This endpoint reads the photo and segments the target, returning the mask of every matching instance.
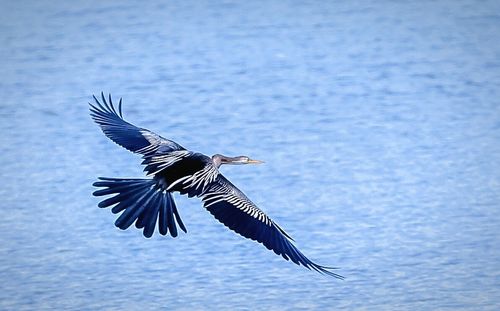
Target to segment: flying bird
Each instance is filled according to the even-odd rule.
[[[112,207],[111,211],[115,214],[122,212],[115,222],[116,227],[125,230],[135,222],[136,227],[143,230],[143,235],[148,238],[152,236],[158,222],[158,232],[162,235],[178,236],[178,225],[182,231],[187,232],[174,201],[172,194],[178,192],[189,197],[200,197],[204,207],[219,221],[230,229],[246,238],[255,240],[285,259],[327,275],[343,280],[342,276],[331,271],[335,268],[318,265],[310,260],[294,246],[292,238],[260,209],[241,191],[219,172],[220,165],[258,164],[263,162],[244,156],[232,157],[216,154],[211,157],[188,150],[175,142],[146,129],[134,126],[123,119],[121,98],[116,109],[112,102],[111,95],[107,98],[101,93],[102,103],[94,96],[95,104],[89,103],[91,117],[100,127],[105,135],[117,144],[136,154],[142,155],[144,168],[148,178],[108,178],[102,177],[92,185],[101,189],[94,192],[94,196],[115,195],[102,201],[97,205],[101,208]]]

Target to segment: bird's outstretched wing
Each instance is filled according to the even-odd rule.
[[[119,145],[133,152],[144,155],[148,155],[160,152],[165,153],[175,151],[185,150],[182,146],[170,140],[164,138],[157,134],[146,129],[137,127],[125,121],[123,118],[121,109],[122,99],[120,99],[118,106],[118,110],[114,108],[110,94],[107,101],[103,93],[101,93],[102,103],[94,96],[96,105],[90,104],[90,113],[93,120],[99,125],[106,136]]]
[[[284,259],[293,261],[294,263],[343,280],[343,277],[329,270],[334,268],[327,267],[319,265],[311,261],[290,242],[294,240],[281,228],[275,223],[237,188],[220,173],[217,178],[201,196],[204,203],[204,207],[219,221],[232,230],[245,237],[261,243],[267,248],[274,251],[277,255],[281,255]]]

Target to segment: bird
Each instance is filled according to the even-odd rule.
[[[233,157],[216,154],[211,157],[188,150],[172,140],[167,139],[147,129],[136,126],[124,120],[122,112],[122,98],[120,98],[117,109],[113,103],[110,93],[107,99],[101,91],[101,101],[93,94],[94,104],[89,103],[90,116],[109,139],[128,150],[142,156],[146,178],[115,178],[101,177],[92,185],[98,189],[92,194],[97,197],[113,195],[97,204],[99,208],[110,208],[113,214],[121,213],[114,223],[118,228],[125,230],[135,223],[135,227],[143,230],[143,235],[147,238],[152,237],[157,223],[159,235],[178,236],[178,227],[187,234],[187,230],[181,218],[172,194],[178,192],[182,195],[200,198],[205,209],[209,212],[220,222],[233,231],[248,239],[255,240],[285,259],[325,275],[340,279],[345,277],[331,271],[338,268],[319,265],[310,260],[294,246],[292,237],[260,209],[240,190],[218,171],[222,165],[237,165],[260,164],[264,161],[252,159],[247,156],[237,156]]]

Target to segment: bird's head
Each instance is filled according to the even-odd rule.
[[[259,160],[251,159],[247,156],[242,156],[230,157],[218,154],[215,154],[212,158],[213,162],[215,163],[216,167],[219,167],[224,164],[238,165],[247,164],[260,164],[265,162]]]

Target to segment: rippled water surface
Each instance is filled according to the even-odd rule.
[[[390,1],[136,1],[2,1],[0,5],[0,160],[0,310],[84,309],[97,310],[209,309],[304,310],[308,309],[429,310],[443,309],[500,310],[500,3],[496,1],[421,1],[409,4]],[[328,278],[283,260],[259,245],[230,232],[201,207],[199,200],[175,197],[189,233],[175,238],[156,236],[146,240],[137,229],[121,231],[113,226],[115,215],[98,208],[91,184],[97,176],[142,176],[139,158],[109,141],[89,119],[87,103],[100,90],[124,98],[124,115],[129,121],[162,134],[193,150],[209,154],[247,155],[267,162],[263,166],[223,167],[221,171],[295,238],[297,246],[317,263],[339,267],[345,281]]]

